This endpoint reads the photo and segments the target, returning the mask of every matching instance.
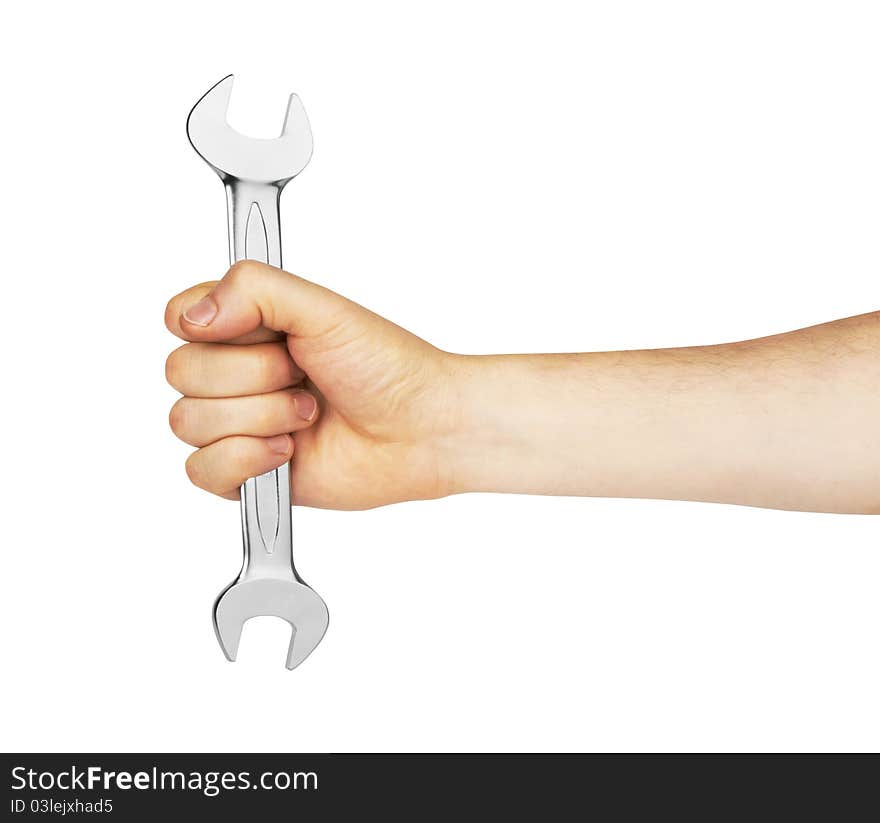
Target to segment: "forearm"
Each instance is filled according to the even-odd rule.
[[[880,314],[870,314],[758,340],[707,347],[588,354],[469,357],[456,359],[461,431],[448,450],[449,487],[454,491],[492,491],[544,494],[701,500],[790,509],[847,512],[875,512],[880,503]]]

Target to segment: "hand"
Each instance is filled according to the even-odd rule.
[[[350,510],[467,491],[699,500],[817,511],[880,512],[877,495],[880,442],[875,421],[880,417],[880,312],[744,343],[666,350],[549,355],[462,356],[446,353],[335,293],[277,269],[249,261],[234,265],[220,283],[201,284],[171,300],[165,317],[168,328],[188,343],[171,354],[167,366],[168,381],[185,395],[171,410],[171,427],[180,438],[200,448],[186,461],[190,478],[200,487],[233,499],[244,480],[282,465],[295,452],[292,488],[295,503]]]
[[[295,455],[292,465],[292,496],[296,504],[337,509],[362,509],[399,501],[438,497],[448,492],[444,444],[456,428],[451,378],[456,359],[368,310],[320,286],[261,263],[245,260],[233,266],[221,281],[199,284],[171,299],[166,310],[165,323],[174,334],[189,342],[172,352],[165,365],[168,382],[184,395],[171,409],[170,426],[178,437],[197,448],[185,465],[193,484],[224,497],[238,499],[240,485],[247,479],[278,467]]]

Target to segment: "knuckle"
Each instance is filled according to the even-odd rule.
[[[185,471],[191,483],[199,488],[208,489],[207,479],[202,462],[198,456],[200,453],[200,450],[191,454],[185,463]]]
[[[234,285],[256,277],[261,265],[257,262],[249,259],[244,259],[233,264],[228,271],[224,279]]]
[[[165,367],[165,373],[166,381],[174,388],[178,387],[181,375],[181,361],[182,357],[181,353],[183,346],[170,353],[166,360]]]
[[[169,412],[169,425],[173,433],[178,437],[182,439],[187,427],[189,403],[186,398],[181,398],[174,403]]]

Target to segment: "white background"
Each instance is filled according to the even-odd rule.
[[[880,745],[879,520],[685,503],[473,496],[358,513],[294,510],[297,565],[331,607],[330,630],[310,660],[292,674],[283,667],[289,629],[267,617],[248,624],[237,664],[226,663],[214,639],[209,612],[215,594],[237,573],[240,557],[238,507],[191,488],[182,469],[188,449],[172,437],[165,418],[176,394],[164,384],[164,359],[175,343],[161,323],[166,298],[196,281],[217,278],[226,268],[225,207],[221,184],[185,140],[185,115],[200,94],[229,71],[237,74],[229,120],[248,134],[277,134],[288,90],[301,94],[316,136],[313,162],[285,193],[282,204],[286,267],[352,297],[447,349],[465,352],[597,350],[720,342],[773,333],[878,308],[880,197],[880,15],[872,2],[756,2],[215,2],[7,4],[1,15],[4,514],[2,745],[6,750],[874,750]]]

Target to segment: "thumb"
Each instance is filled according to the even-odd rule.
[[[180,328],[189,340],[221,342],[236,338],[263,327],[296,337],[316,337],[337,326],[357,305],[337,294],[316,284],[271,266],[251,260],[243,260],[233,265],[212,291],[190,306],[185,306],[180,317]]]

